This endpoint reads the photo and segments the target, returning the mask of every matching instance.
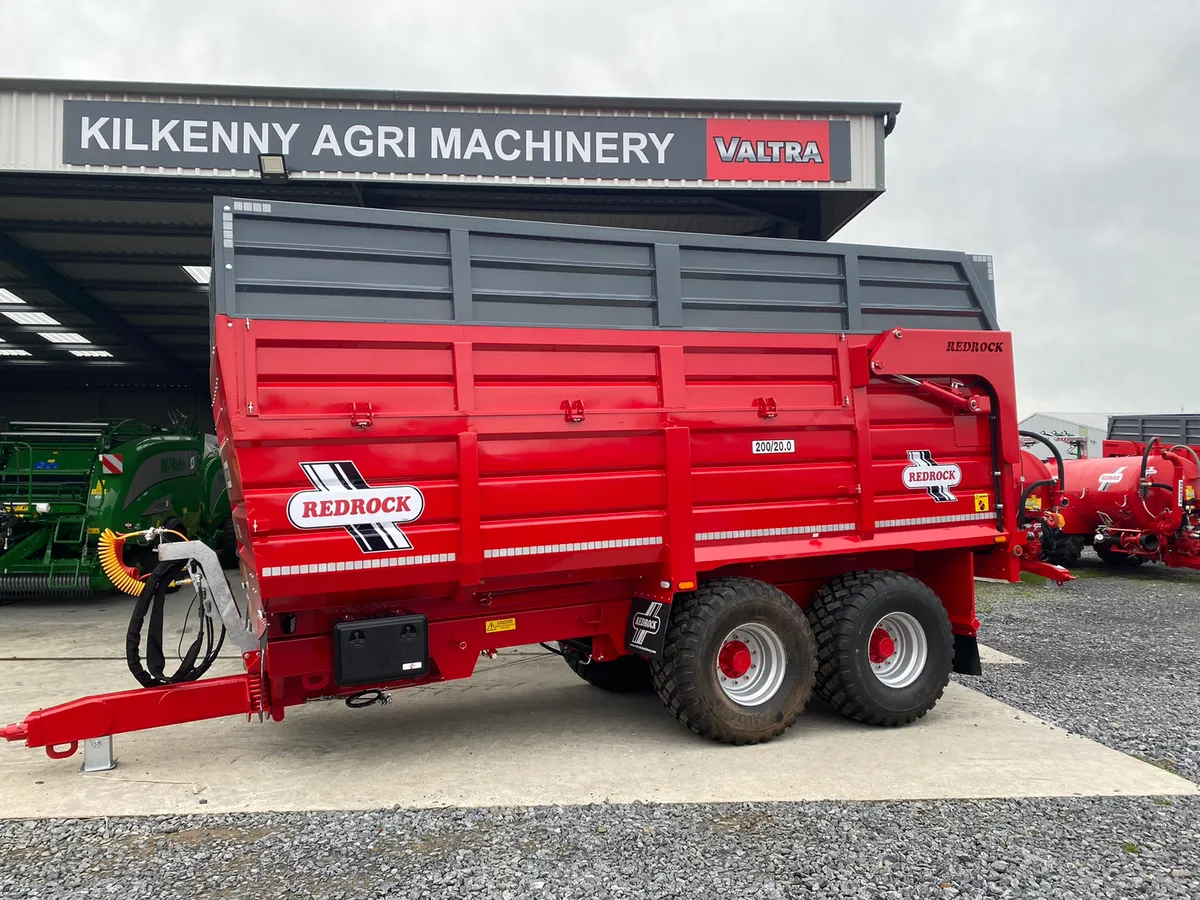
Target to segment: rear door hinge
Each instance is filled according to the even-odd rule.
[[[357,403],[352,403],[352,412],[350,420],[351,427],[362,428],[370,427],[373,423],[373,411],[370,403],[364,404],[365,409],[360,410]]]

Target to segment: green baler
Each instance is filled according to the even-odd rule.
[[[113,588],[98,559],[97,544],[105,528],[121,534],[164,525],[227,553],[230,516],[228,497],[214,437],[190,429],[158,429],[128,419],[79,423],[13,422],[0,427],[0,600],[45,596],[77,596]],[[136,538],[125,543],[124,562],[146,572],[156,562],[151,548]]]

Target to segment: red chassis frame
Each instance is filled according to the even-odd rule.
[[[158,726],[240,714],[283,719],[285,708],[310,700],[468,677],[482,654],[508,646],[591,637],[594,658],[605,661],[626,652],[624,641],[631,599],[637,595],[669,602],[676,591],[692,589],[701,573],[745,574],[778,585],[804,606],[828,579],[851,570],[876,568],[910,572],[930,585],[946,605],[954,633],[973,640],[979,626],[974,610],[974,575],[1016,580],[1022,567],[1061,580],[1067,573],[1022,554],[1028,533],[1015,525],[1020,457],[1009,334],[988,333],[993,352],[964,353],[954,348],[980,344],[978,332],[892,330],[875,336],[721,334],[722,341],[752,349],[790,346],[801,340],[837,356],[838,393],[848,396],[846,410],[814,414],[824,425],[850,428],[858,471],[872,467],[872,427],[866,391],[881,379],[907,386],[930,402],[963,417],[992,417],[991,448],[997,514],[992,521],[876,531],[875,488],[868,473],[859,484],[855,533],[771,538],[750,543],[696,545],[686,429],[701,417],[684,409],[682,339],[713,340],[712,335],[670,335],[671,344],[657,347],[663,406],[679,410],[657,418],[666,442],[666,540],[655,565],[630,566],[615,549],[608,565],[586,569],[586,581],[561,571],[492,577],[482,586],[478,488],[463,491],[457,558],[459,575],[435,591],[379,586],[376,570],[349,596],[289,593],[278,606],[260,594],[254,538],[243,549],[243,573],[252,589],[247,599],[262,649],[244,653],[246,674],[89,697],[34,712],[0,734],[58,757],[73,754],[79,741]],[[344,687],[334,683],[331,632],[335,621],[416,611],[427,616],[431,675],[398,683]],[[246,416],[247,395],[256,395],[254,342],[285,341],[311,323],[261,322],[227,330],[219,317],[214,385],[219,439],[270,440],[269,424]],[[525,336],[530,343],[630,342],[647,338],[625,332],[470,327],[410,326],[405,330],[455,347],[457,396],[471,397],[470,370],[461,342]],[[463,421],[439,423],[439,428],[458,428],[462,478],[479,478],[469,459],[476,436]],[[342,340],[369,342],[377,328],[342,324]],[[243,535],[250,533],[244,508],[235,512]],[[978,389],[953,384],[963,377],[979,381]]]

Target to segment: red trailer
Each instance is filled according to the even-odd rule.
[[[555,225],[225,199],[217,202],[212,287],[214,412],[236,523],[247,608],[240,608],[208,549],[193,543],[163,543],[161,567],[135,609],[128,657],[143,689],[79,700],[35,712],[3,736],[64,756],[82,739],[236,713],[281,719],[287,707],[325,697],[370,704],[384,690],[470,676],[480,656],[504,647],[543,643],[589,683],[616,692],[653,686],[673,715],[697,734],[734,744],[770,740],[794,722],[813,693],[853,719],[886,726],[914,721],[934,706],[952,671],[979,674],[973,577],[1017,579],[1021,565],[1062,581],[1068,573],[1038,560],[1041,519],[1018,523],[1025,462],[1018,440],[1010,335],[995,329],[989,260],[962,254]],[[245,674],[197,681],[216,652],[202,631],[180,673],[167,676],[154,638],[144,665],[137,650],[142,623],[185,564],[215,623],[243,653]]]

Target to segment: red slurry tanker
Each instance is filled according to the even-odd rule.
[[[225,199],[216,205],[212,290],[214,413],[233,504],[246,600],[239,604],[207,547],[189,542],[163,543],[159,570],[133,612],[128,663],[144,688],[76,700],[31,714],[2,734],[57,756],[120,732],[240,713],[281,719],[288,707],[324,697],[369,704],[384,690],[470,676],[480,656],[504,647],[543,643],[592,685],[618,692],[653,686],[672,714],[694,732],[719,741],[748,744],[778,736],[799,716],[813,692],[853,719],[887,726],[911,722],[933,707],[953,671],[979,673],[973,576],[1018,579],[1021,565],[1061,580],[1067,573],[1040,560],[1043,516],[1018,523],[1026,460],[1018,440],[1010,338],[996,329],[989,259],[955,253],[585,227]],[[179,672],[167,675],[155,640],[143,662],[137,650],[142,622],[185,568],[205,598],[211,624],[243,653],[244,674],[202,679],[216,645],[202,630]]]
[[[1159,561],[1173,567],[1200,568],[1200,512],[1195,501],[1200,482],[1200,457],[1194,447],[1183,444],[1168,445],[1156,435],[1146,441],[1104,440],[1102,457],[1060,461],[1062,489],[1053,500],[1046,495],[1052,486],[1041,486],[1025,501],[1028,509],[1048,512],[1052,525],[1043,536],[1043,558],[1066,566],[1076,563],[1084,546],[1092,546],[1103,562],[1114,568],[1136,567],[1147,561]]]

